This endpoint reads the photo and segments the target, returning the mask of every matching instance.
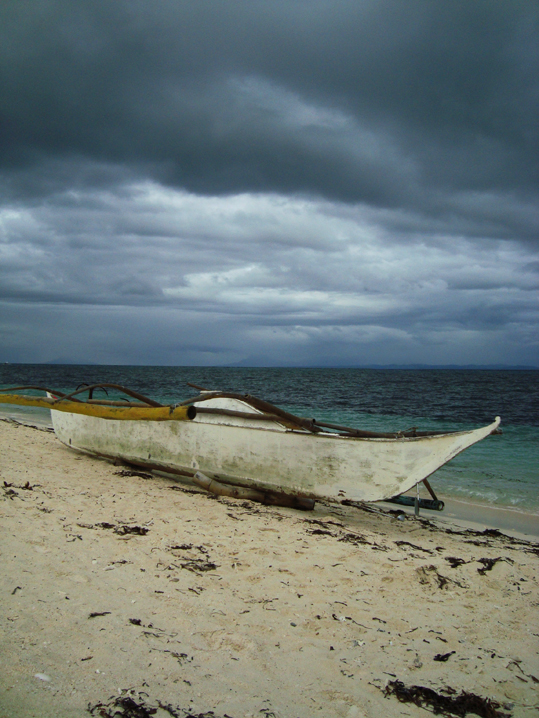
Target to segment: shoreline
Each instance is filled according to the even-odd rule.
[[[526,512],[519,509],[497,506],[486,505],[463,501],[459,499],[448,498],[444,501],[447,520],[482,530],[486,528],[494,528],[515,537],[531,541],[539,541],[539,513]]]
[[[444,501],[445,507],[442,512],[420,509],[420,516],[441,524],[453,525],[478,531],[483,531],[487,529],[497,529],[510,536],[529,541],[539,541],[539,513],[528,512],[506,507],[478,504],[440,495],[440,498]],[[396,505],[389,502],[378,502],[388,510],[401,510],[410,516],[414,516],[414,507]]]
[[[0,715],[21,718],[86,718],[90,715],[126,715],[127,705],[140,706],[139,715],[229,718],[311,718],[316,715],[340,718],[425,717],[425,709],[396,699],[398,687],[422,686],[448,703],[463,695],[489,709],[492,716],[528,717],[537,709],[538,657],[537,622],[539,544],[513,539],[496,531],[471,531],[421,515],[419,520],[373,505],[351,506],[319,502],[312,513],[210,495],[164,475],[154,476],[68,449],[46,430],[0,421],[0,536],[1,574],[0,651],[4,659],[0,679]]]

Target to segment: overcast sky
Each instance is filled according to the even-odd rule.
[[[0,4],[0,361],[194,365],[351,365],[403,363],[539,365],[539,140],[539,2],[510,0],[19,0]]]

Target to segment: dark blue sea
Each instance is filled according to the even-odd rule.
[[[433,475],[431,481],[440,497],[449,497],[539,512],[539,371],[427,369],[423,370],[371,369],[163,367],[5,364],[0,366],[0,388],[22,385],[40,385],[66,392],[74,390],[79,384],[104,382],[121,384],[163,402],[174,402],[195,395],[188,382],[210,389],[226,390],[255,395],[299,415],[370,430],[393,431],[411,428],[442,430],[462,430],[491,423],[497,415],[502,416],[502,436],[492,436],[467,450]],[[48,421],[47,411],[0,405],[0,414]]]

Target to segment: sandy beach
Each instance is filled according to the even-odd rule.
[[[450,715],[464,715],[462,705],[482,716],[535,716],[539,705],[539,594],[538,585],[539,543],[483,527],[471,528],[423,515],[419,520],[395,507],[351,506],[317,503],[314,513],[208,496],[192,486],[164,476],[153,476],[69,450],[48,430],[0,420],[1,551],[2,575],[0,717],[158,716],[252,718],[423,716],[439,705]]]

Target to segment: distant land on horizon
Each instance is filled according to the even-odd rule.
[[[410,364],[382,364],[332,365],[289,366],[269,366],[245,364],[241,363],[221,365],[185,365],[103,364],[92,362],[81,363],[60,360],[48,362],[3,362],[3,366],[10,365],[77,366],[124,366],[129,367],[133,366],[164,367],[185,367],[201,369],[208,368],[216,368],[291,369],[365,369],[388,370],[519,370],[538,371],[539,366],[525,365],[490,364],[446,364],[442,365],[414,363]]]
[[[418,364],[393,364],[383,365],[371,364],[369,365],[361,365],[340,368],[359,368],[382,369],[398,369],[405,370],[422,369],[426,370],[431,369],[452,369],[457,370],[461,369],[472,370],[538,370],[539,366],[523,365],[488,364],[472,364],[462,365],[454,364],[440,365]]]

